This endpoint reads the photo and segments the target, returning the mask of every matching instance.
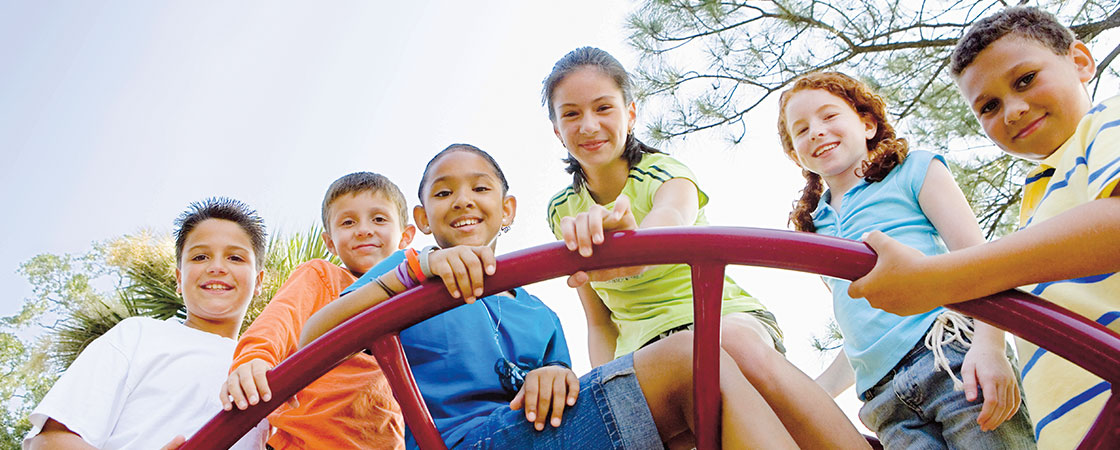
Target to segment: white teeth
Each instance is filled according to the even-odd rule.
[[[454,227],[460,227],[472,225],[480,223],[479,219],[470,218],[468,219],[464,219],[456,221],[451,225]]]
[[[203,289],[210,290],[227,290],[230,288],[226,286],[221,284],[215,283],[211,283],[213,284],[209,284],[202,286]]]
[[[837,147],[838,147],[839,143],[833,143],[819,149],[815,152],[814,156],[818,156],[824,153]]]

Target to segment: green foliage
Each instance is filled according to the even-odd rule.
[[[997,0],[974,2],[943,1],[861,0],[842,2],[811,0],[736,1],[678,0],[645,0],[628,19],[631,44],[642,56],[635,72],[640,86],[640,97],[655,104],[656,115],[649,123],[647,132],[655,140],[683,139],[697,132],[719,132],[734,144],[740,142],[748,131],[746,114],[786,87],[797,75],[818,70],[838,70],[857,76],[875,87],[885,98],[901,135],[910,139],[914,147],[945,153],[991,148],[948,74],[948,58],[957,39],[969,24],[1006,6],[1009,2]],[[964,186],[990,238],[1012,230],[1016,207],[1007,203],[1021,197],[1017,187],[1024,166],[990,151],[978,157],[957,158],[956,179]],[[1120,1],[1116,0],[1040,1],[1039,6],[1055,14],[1096,51],[1099,77],[1089,85],[1092,95],[1110,96],[1116,93],[1116,70],[1109,65],[1120,51],[1115,28],[1120,27]],[[772,133],[773,125],[750,124],[752,133]]]
[[[173,317],[185,318],[185,308],[176,288],[174,245],[170,235],[143,230],[137,233],[94,244],[89,252],[80,256],[41,254],[22,264],[20,270],[32,286],[33,296],[26,299],[20,313],[0,319],[0,400],[7,408],[0,408],[0,448],[18,448],[30,426],[27,417],[57,378],[89,343],[126,318],[140,316],[167,319]],[[273,236],[267,247],[262,292],[251,304],[242,327],[243,332],[266,305],[289,275],[298,265],[315,258],[322,258],[338,264],[337,258],[330,254],[320,238],[321,228],[314,226],[308,230],[285,236]],[[20,337],[33,334],[39,336],[28,340]]]

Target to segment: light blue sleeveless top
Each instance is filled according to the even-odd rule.
[[[844,195],[839,211],[830,206],[831,193],[826,190],[812,216],[817,233],[855,240],[859,240],[866,233],[878,230],[899,241],[928,255],[947,253],[946,248],[937,231],[922,211],[918,199],[931,161],[936,159],[945,164],[943,157],[924,151],[912,151],[900,166],[895,167],[881,182],[870,183],[863,180]],[[846,280],[824,277],[833,294],[834,314],[844,337],[844,349],[855,372],[857,395],[876,385],[923,337],[936,318],[945,309],[940,307],[923,314],[904,317],[873,308],[864,298],[853,299],[846,294],[850,283]]]

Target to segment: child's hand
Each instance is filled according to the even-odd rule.
[[[440,278],[444,283],[449,293],[455,298],[462,296],[466,303],[472,303],[484,293],[483,282],[484,275],[494,275],[496,268],[496,261],[492,249],[487,246],[456,246],[451,248],[432,251],[428,256],[428,264],[433,274]]]
[[[162,450],[175,450],[181,447],[185,443],[186,439],[183,435],[178,435],[172,439],[169,443],[159,449]]]
[[[543,430],[545,426],[544,421],[551,404],[552,413],[550,423],[554,428],[561,426],[561,419],[565,407],[574,405],[578,397],[579,389],[579,379],[572,370],[562,366],[544,366],[527,373],[523,387],[517,394],[510,404],[511,409],[518,410],[525,406],[525,416],[528,422],[534,422],[535,429],[539,431]]]
[[[632,230],[639,228],[630,206],[630,199],[624,195],[620,195],[615,201],[613,209],[609,210],[600,205],[594,205],[587,211],[574,216],[561,218],[560,226],[563,239],[568,249],[579,252],[581,256],[590,257],[593,253],[593,246],[603,243],[605,231]],[[568,278],[568,286],[577,287],[589,281],[604,281],[626,276],[633,276],[645,271],[645,266],[635,266],[584,272],[577,272]]]
[[[271,400],[271,392],[268,385],[266,373],[274,367],[261,359],[254,359],[236,368],[222,386],[219,396],[225,410],[231,410],[234,402],[239,409],[243,410],[262,401],[266,402]],[[288,402],[293,408],[298,406],[298,401],[294,395]]]
[[[966,354],[962,367],[961,374],[964,384],[966,400],[975,401],[978,397],[977,387],[983,393],[984,403],[977,419],[982,431],[991,431],[1018,412],[1021,399],[1013,368],[1004,352],[1003,348],[995,345],[986,345],[982,342],[975,342]]]
[[[911,315],[921,313],[950,302],[949,298],[942,294],[949,288],[946,281],[939,278],[934,267],[928,267],[926,263],[928,258],[918,250],[900,243],[879,231],[873,231],[863,239],[878,255],[874,268],[865,276],[852,282],[848,290],[848,295],[853,298],[866,298],[871,306],[899,315]]]

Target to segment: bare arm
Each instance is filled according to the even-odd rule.
[[[310,317],[304,325],[300,338],[300,349],[320,336],[354,316],[389,299],[387,293],[375,282],[371,282],[353,291],[326,305]],[[404,286],[391,271],[382,275],[378,278],[396,293],[404,290]]]
[[[1071,209],[1057,216],[989,243],[946,254],[927,257],[879,233],[871,233],[866,240],[879,255],[875,268],[868,275],[850,285],[849,296],[867,298],[872,305],[897,314],[915,314],[943,305],[980,297],[1027,284],[1089,276],[1120,270],[1120,209],[1120,197],[1115,189],[1111,197],[1094,200]],[[924,292],[921,298],[913,296],[912,292]]]
[[[610,317],[611,313],[594,290],[587,283],[576,288],[584,308],[587,323],[589,356],[592,367],[596,367],[613,360],[615,351],[618,334],[617,328]]]
[[[456,298],[462,298],[468,303],[473,302],[483,291],[483,280],[486,275],[492,275],[496,269],[496,261],[491,248],[486,246],[457,246],[435,251],[428,255],[430,267],[434,275],[442,280],[449,293]],[[308,319],[304,326],[300,339],[301,348],[328,331],[356,315],[387,300],[390,296],[375,282],[371,282],[326,305]],[[392,270],[380,275],[379,280],[394,292],[401,292],[406,289]]]
[[[984,391],[984,405],[977,420],[983,431],[994,429],[1018,410],[1020,395],[1013,368],[1004,353],[1005,333],[999,329],[980,321],[976,321],[972,345],[965,358],[961,373],[967,401],[975,401],[979,396],[979,391]],[[936,228],[950,250],[954,251],[983,244],[984,239],[974,216],[965,198],[946,167],[936,161],[931,163],[919,197],[919,202],[926,216]]]
[[[48,418],[42,430],[30,442],[30,450],[61,449],[96,449],[64,425],[52,419]]]
[[[845,352],[841,349],[834,360],[815,380],[830,396],[834,398],[841,394],[855,383],[854,372],[847,357]]]
[[[696,186],[691,180],[684,178],[673,178],[662,184],[655,193],[651,209],[639,225],[639,228],[649,228],[671,226],[685,226],[694,224],[699,212],[699,192]]]

